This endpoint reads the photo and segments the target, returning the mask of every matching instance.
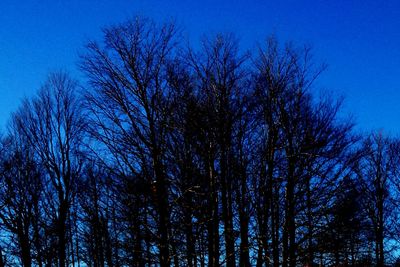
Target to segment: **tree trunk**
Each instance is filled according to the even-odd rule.
[[[165,174],[163,170],[160,153],[158,149],[154,148],[152,154],[153,160],[154,176],[156,180],[155,187],[153,194],[154,201],[158,212],[158,232],[160,237],[159,242],[159,257],[160,267],[170,267],[171,258],[170,260],[169,241],[170,222],[169,205],[168,194],[166,181]],[[155,134],[153,134],[152,143],[156,144],[155,139]]]
[[[247,191],[246,174],[242,172],[241,177],[242,177],[241,182],[240,198],[239,203],[240,203],[239,207],[240,207],[239,213],[240,229],[240,237],[241,241],[240,246],[240,267],[250,267],[249,246],[248,236],[249,234],[249,217],[247,207]]]
[[[66,247],[67,243],[66,236],[66,222],[67,218],[68,208],[67,200],[63,199],[60,202],[58,222],[58,253],[59,267],[65,267],[66,265]]]
[[[273,186],[274,190],[272,193],[272,197],[271,218],[271,223],[272,243],[273,265],[274,267],[278,267],[280,266],[279,255],[279,224],[280,220],[279,195],[279,186],[275,185],[277,186]]]
[[[31,249],[29,237],[29,231],[30,225],[28,220],[24,219],[24,216],[21,215],[17,217],[17,223],[16,234],[18,239],[20,254],[21,261],[23,266],[26,267],[30,267],[32,262],[31,251]],[[24,207],[21,208],[24,209]]]
[[[5,267],[5,262],[3,256],[2,250],[0,247],[0,267]]]
[[[295,243],[295,234],[294,201],[294,167],[293,162],[290,161],[293,159],[289,159],[287,184],[286,186],[285,217],[285,226],[283,238],[284,238],[284,253],[283,266],[295,267],[296,263],[295,252],[296,254],[295,248],[296,244]]]
[[[222,177],[221,187],[221,191],[222,195],[221,199],[222,205],[222,212],[224,219],[224,225],[225,229],[224,231],[226,255],[226,262],[227,260],[226,267],[235,267],[235,258],[234,241],[233,230],[232,215],[232,211],[231,202],[232,202],[230,190],[228,188],[227,181]]]
[[[209,204],[209,208],[208,206],[209,213],[207,225],[208,231],[208,267],[215,267],[219,266],[219,227],[218,204],[218,198],[217,187],[215,179],[214,170],[214,160],[209,152],[207,163],[208,166],[210,195]]]

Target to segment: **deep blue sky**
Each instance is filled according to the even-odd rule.
[[[10,113],[16,109],[23,97],[32,95],[40,86],[49,71],[60,69],[68,70],[79,78],[79,74],[76,67],[77,55],[88,39],[100,39],[101,28],[110,24],[121,22],[136,15],[147,16],[160,21],[173,17],[191,40],[199,40],[204,33],[233,32],[239,37],[243,46],[250,49],[256,42],[262,42],[269,34],[274,34],[282,41],[291,40],[300,44],[310,44],[314,47],[315,60],[328,63],[328,69],[320,78],[319,85],[339,95],[345,95],[345,111],[354,115],[359,129],[383,129],[396,135],[400,133],[400,0],[381,0],[291,1],[287,0],[263,1],[238,0],[208,1],[181,1],[63,0],[0,0],[0,127],[4,127]]]

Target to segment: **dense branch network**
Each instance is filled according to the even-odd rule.
[[[399,175],[400,148],[398,140],[376,133],[365,136],[355,134],[352,121],[344,119],[340,100],[316,90],[314,83],[325,68],[316,66],[309,48],[290,45],[281,46],[276,39],[270,38],[253,52],[243,53],[233,35],[219,35],[205,39],[199,46],[185,47],[173,23],[158,24],[148,19],[135,19],[106,29],[103,42],[90,42],[81,53],[79,66],[88,82],[84,89],[65,72],[51,73],[36,96],[25,100],[12,116],[7,130],[1,139],[0,178],[0,266],[139,266],[211,266],[258,266],[383,266],[396,263],[398,239]]]

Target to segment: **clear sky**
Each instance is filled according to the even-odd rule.
[[[328,64],[328,69],[321,77],[319,85],[339,95],[345,95],[345,111],[354,115],[359,129],[383,129],[396,135],[400,135],[400,0],[337,0],[301,1],[277,0],[273,1],[229,0],[180,1],[64,0],[0,0],[0,128],[4,127],[10,113],[16,109],[23,97],[32,95],[40,86],[49,71],[61,69],[68,70],[76,77],[80,75],[76,68],[77,55],[87,41],[101,38],[101,28],[110,24],[121,22],[137,15],[150,17],[158,21],[174,18],[191,40],[199,40],[204,33],[233,32],[240,38],[243,47],[250,48],[257,42],[263,42],[268,35],[274,34],[282,41],[291,40],[296,43],[313,45],[316,62],[324,62]]]

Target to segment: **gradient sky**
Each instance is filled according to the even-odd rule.
[[[101,28],[114,23],[118,23],[137,15],[150,17],[158,21],[173,18],[184,31],[189,40],[198,41],[204,33],[234,32],[244,48],[252,48],[256,42],[262,43],[268,35],[274,34],[282,41],[290,40],[298,44],[312,44],[316,62],[328,63],[328,69],[320,78],[318,85],[345,98],[344,112],[354,116],[360,130],[383,129],[390,133],[400,135],[400,0],[372,0],[300,1],[278,0],[274,1],[228,0],[181,1],[63,0],[0,0],[0,129],[5,126],[11,112],[17,108],[22,98],[33,95],[46,78],[47,72],[60,69],[69,70],[77,79],[81,75],[76,68],[77,55],[88,40],[101,38]]]

